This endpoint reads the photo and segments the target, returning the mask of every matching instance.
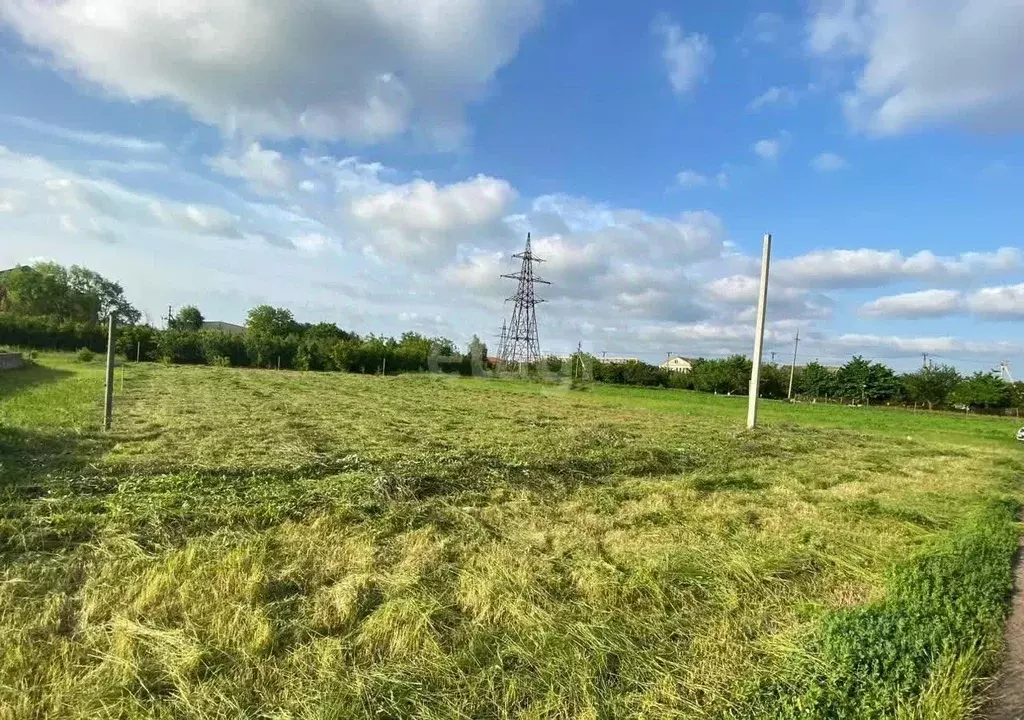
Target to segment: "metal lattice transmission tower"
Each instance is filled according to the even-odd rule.
[[[528,232],[524,251],[511,257],[522,260],[520,272],[512,274],[502,274],[502,278],[518,280],[518,286],[515,294],[505,301],[514,301],[514,307],[501,348],[500,357],[504,363],[520,365],[536,362],[541,358],[536,311],[536,305],[545,301],[535,296],[535,284],[551,284],[534,275],[534,264],[544,261],[534,256],[531,247],[531,237]]]

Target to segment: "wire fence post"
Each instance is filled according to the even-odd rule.
[[[105,381],[104,420],[104,429],[108,431],[111,427],[113,403],[114,379],[114,342],[115,316],[112,311],[108,317],[108,336]]]
[[[756,427],[760,381],[767,296],[771,245],[771,234],[765,234],[763,244],[763,250],[760,288],[758,302],[751,375],[750,383],[748,391],[748,405],[747,428],[752,429]]]

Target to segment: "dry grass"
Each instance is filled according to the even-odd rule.
[[[717,717],[742,714],[747,688],[801,658],[823,615],[883,597],[886,573],[899,559],[950,531],[959,517],[1000,497],[1020,495],[1021,458],[1008,421],[900,415],[888,410],[766,406],[766,429],[744,433],[736,400],[677,392],[600,389],[582,393],[547,386],[420,376],[382,377],[157,366],[130,367],[112,435],[95,430],[102,368],[51,357],[35,376],[0,377],[0,448],[3,452],[0,600],[0,717],[530,718]],[[920,702],[936,708],[967,707],[989,658],[958,657],[935,672]]]

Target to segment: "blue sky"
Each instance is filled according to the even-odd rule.
[[[812,0],[808,2],[632,3],[559,0],[315,0],[271,6],[252,0],[140,3],[129,0],[8,0],[0,12],[0,265],[40,258],[84,264],[118,280],[154,323],[170,305],[197,304],[208,318],[241,322],[248,307],[264,302],[290,307],[300,320],[329,320],[360,332],[444,334],[460,342],[497,333],[511,288],[498,278],[530,230],[552,285],[540,313],[542,348],[557,353],[576,347],[644,357],[750,352],[760,236],[770,230],[775,240],[767,345],[785,358],[799,329],[803,358],[837,362],[855,353],[911,368],[926,353],[967,370],[986,369],[1007,358],[1024,374],[1024,259],[1018,238],[1024,148],[1023,7],[992,0]]]

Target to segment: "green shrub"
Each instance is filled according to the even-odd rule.
[[[78,350],[76,354],[76,358],[78,361],[87,363],[93,361],[96,354],[91,350],[87,348],[83,347]]]
[[[999,503],[976,515],[894,570],[887,584],[885,600],[832,613],[825,617],[811,646],[811,658],[796,663],[789,675],[766,681],[757,688],[748,716],[784,718],[895,718],[900,708],[913,707],[935,674],[974,655],[981,660],[972,679],[976,690],[999,654],[1003,625],[1013,587],[1013,563],[1019,539],[1015,523],[1016,503]]]
[[[211,331],[200,331],[199,336],[203,356],[206,362],[215,366],[217,358],[226,358],[230,366],[239,367],[249,366],[250,361],[245,342],[244,334]]]
[[[201,333],[194,331],[168,330],[160,334],[158,342],[159,357],[169,362],[179,364],[203,364],[206,360],[204,354]]]
[[[84,347],[101,353],[106,348],[106,327],[96,323],[64,321],[48,317],[29,317],[0,313],[0,344],[21,347],[51,350],[74,351]]]
[[[209,364],[215,367],[232,367],[231,359],[227,356],[222,355],[218,356],[215,356],[209,359]]]

